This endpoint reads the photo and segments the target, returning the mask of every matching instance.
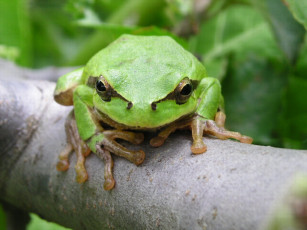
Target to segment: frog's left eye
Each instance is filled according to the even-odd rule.
[[[181,104],[185,103],[189,99],[192,94],[193,88],[193,86],[191,82],[188,78],[184,78],[179,84],[175,90],[175,94],[176,102],[177,104]]]
[[[96,91],[101,98],[102,100],[106,101],[110,101],[111,99],[112,94],[112,90],[110,86],[106,80],[102,77],[100,77],[96,82]]]

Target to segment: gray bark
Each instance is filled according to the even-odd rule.
[[[219,229],[257,229],[263,225],[274,208],[276,202],[284,193],[292,179],[298,173],[307,173],[307,150],[293,150],[244,144],[229,140],[222,141],[206,136],[204,138],[209,150],[204,154],[192,155],[190,151],[191,135],[189,131],[178,131],[170,136],[164,145],[158,148],[150,148],[149,141],[151,134],[147,134],[144,143],[139,146],[126,145],[130,148],[143,149],[147,155],[143,164],[136,166],[124,159],[114,156],[114,172],[116,187],[110,191],[103,191],[103,162],[93,154],[87,157],[86,166],[89,176],[88,182],[79,185],[75,180],[74,165],[77,157],[72,155],[70,169],[66,172],[57,172],[56,167],[58,155],[65,146],[66,140],[64,129],[65,118],[72,108],[59,105],[53,101],[53,91],[56,84],[46,81],[20,80],[5,79],[0,73],[0,200],[23,210],[36,213],[46,219],[74,229]]]

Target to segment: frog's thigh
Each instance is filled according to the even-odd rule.
[[[208,77],[203,79],[202,80],[197,90],[200,90],[200,102],[196,111],[199,116],[205,119],[208,119],[213,120],[217,112],[218,108],[222,106],[223,100],[221,93],[221,89],[220,82],[215,78]]]

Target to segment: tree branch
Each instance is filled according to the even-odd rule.
[[[64,128],[64,122],[67,115],[72,108],[59,105],[53,101],[54,83],[43,81],[19,80],[0,80],[0,199],[23,210],[36,213],[46,219],[74,229],[218,229],[256,229],[264,223],[274,206],[274,201],[279,199],[296,173],[303,172],[307,173],[307,151],[302,151],[243,144],[229,140],[223,141],[208,137],[204,137],[209,150],[203,155],[192,155],[190,150],[191,136],[190,132],[179,131],[172,135],[163,146],[156,148],[149,147],[149,138],[152,134],[147,134],[144,143],[139,146],[126,146],[137,149],[142,148],[147,155],[143,165],[136,166],[124,159],[114,156],[114,175],[117,183],[115,189],[107,192],[103,190],[104,175],[103,170],[103,162],[93,154],[87,157],[86,167],[89,174],[89,180],[80,186],[75,180],[74,165],[76,161],[75,155],[71,160],[71,166],[67,172],[57,172],[56,165],[59,153],[65,147],[66,139]]]

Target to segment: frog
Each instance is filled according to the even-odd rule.
[[[70,154],[75,151],[77,157],[75,168],[77,182],[82,184],[89,178],[85,165],[86,157],[91,153],[96,154],[104,163],[104,190],[113,190],[115,183],[113,172],[113,154],[124,158],[136,165],[142,164],[145,158],[145,153],[142,149],[136,150],[131,150],[124,146],[119,140],[123,140],[138,146],[144,139],[144,132],[155,132],[149,143],[152,147],[158,147],[164,144],[169,135],[179,129],[190,129],[192,134],[191,153],[196,155],[207,152],[207,146],[202,139],[205,134],[224,140],[230,138],[243,143],[252,143],[253,139],[238,132],[229,131],[225,127],[225,118],[224,101],[221,91],[221,85],[218,79],[208,76],[204,65],[191,53],[169,36],[148,36],[124,34],[90,58],[86,65],[64,75],[58,79],[54,93],[54,98],[57,103],[67,106],[73,106],[73,109],[66,119],[65,128],[67,139],[67,145],[60,154],[56,168],[60,171],[68,171]]]

